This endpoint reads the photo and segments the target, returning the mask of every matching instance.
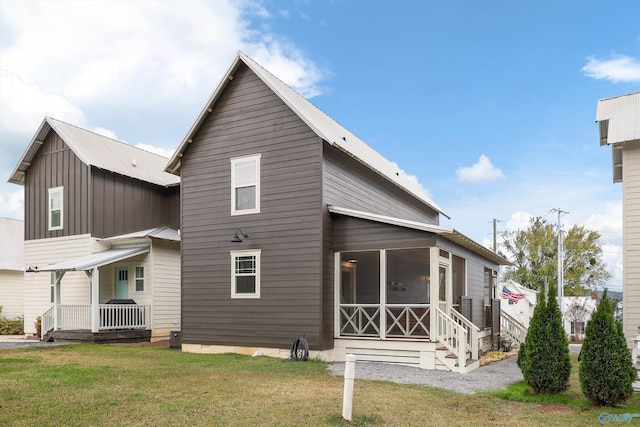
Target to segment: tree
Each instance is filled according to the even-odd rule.
[[[515,281],[532,289],[539,290],[543,289],[546,282],[557,287],[557,272],[558,256],[557,227],[541,217],[535,217],[530,220],[529,227],[524,230],[510,231],[503,233],[503,241],[500,245],[500,252],[513,264],[506,269],[504,277]],[[611,276],[602,259],[602,249],[599,242],[600,233],[575,225],[564,236],[564,250],[563,259],[565,286],[564,295],[583,295],[588,290],[594,290],[596,286],[604,284]]]
[[[586,328],[586,332],[580,357],[579,375],[582,392],[592,404],[611,406],[624,402],[633,394],[632,384],[637,374],[632,362],[620,322],[615,321],[613,314],[614,310],[605,290],[603,296]]]
[[[554,296],[553,287],[548,296],[542,290],[539,297],[539,301],[534,311],[524,344],[520,348],[517,362],[523,374],[526,383],[537,393],[555,394],[568,389],[571,364],[569,353],[568,342],[562,326],[561,313]]]

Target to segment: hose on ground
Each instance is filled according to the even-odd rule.
[[[309,356],[309,347],[308,343],[304,337],[298,337],[293,343],[290,352],[290,359],[294,361],[307,361]]]

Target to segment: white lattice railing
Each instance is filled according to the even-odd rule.
[[[465,317],[456,310],[450,310],[450,316],[453,320],[464,328],[467,332],[465,346],[466,344],[466,349],[470,354],[472,359],[478,360],[479,352],[479,345],[478,336],[480,329]]]
[[[150,317],[150,306],[146,305],[128,304],[100,304],[98,308],[100,320],[99,326],[99,330],[142,329],[149,329],[150,325],[149,321]],[[57,330],[91,330],[91,305],[59,305],[57,308]],[[52,307],[42,315],[41,322],[41,339],[49,331],[54,329],[56,322],[54,315],[54,307]]]
[[[436,337],[439,342],[446,346],[447,349],[456,356],[459,367],[463,368],[466,366],[467,340],[467,331],[463,326],[459,324],[444,312],[437,307],[434,307],[436,314]]]
[[[500,331],[504,333],[519,344],[521,344],[525,341],[527,332],[527,327],[505,311],[501,309],[500,324]]]
[[[387,304],[385,308],[387,316],[386,321],[386,337],[415,338],[429,338],[430,334],[430,304],[410,305],[412,306],[394,304],[394,305]]]
[[[380,305],[376,304],[367,305],[359,304],[340,304],[340,335],[347,336],[364,336],[371,337],[380,335]]]

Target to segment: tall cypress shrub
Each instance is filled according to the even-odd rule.
[[[613,306],[605,291],[602,298],[586,327],[585,338],[582,347],[579,375],[582,392],[592,404],[599,405],[612,406],[626,401],[633,393],[632,384],[637,375],[631,359],[631,355],[627,347],[621,324],[614,319],[613,312]]]
[[[528,385],[537,393],[554,394],[568,389],[571,364],[567,339],[562,325],[561,312],[554,297],[555,293],[552,287],[548,295],[541,292],[539,302],[534,311],[524,345],[520,350],[518,356],[518,364]]]

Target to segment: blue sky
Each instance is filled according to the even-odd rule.
[[[319,107],[420,182],[452,219],[440,222],[480,242],[490,245],[493,219],[499,219],[498,232],[526,226],[529,216],[543,216],[555,222],[554,207],[570,212],[561,219],[565,229],[577,223],[600,232],[608,268],[614,276],[608,287],[621,290],[622,205],[620,184],[612,185],[610,148],[599,146],[595,112],[597,99],[640,91],[640,2],[633,0],[604,3],[595,1],[406,1],[320,0],[100,2],[2,0],[0,8],[0,217],[22,218],[22,188],[6,182],[45,114],[168,155],[176,148],[238,51],[242,50],[306,96]]]

